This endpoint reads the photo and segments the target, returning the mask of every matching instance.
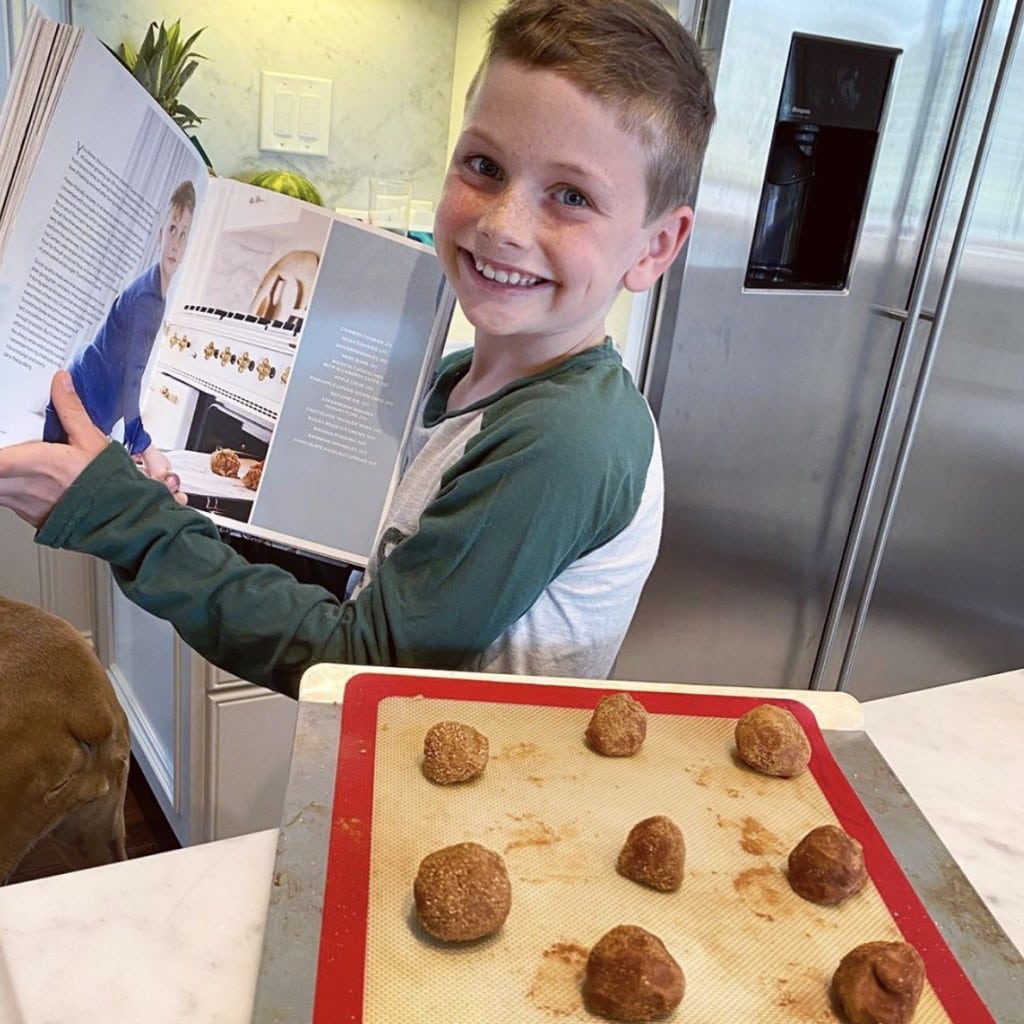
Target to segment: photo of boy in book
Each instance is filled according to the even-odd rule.
[[[154,445],[142,422],[140,408],[142,378],[165,311],[166,299],[172,280],[183,259],[196,206],[196,193],[192,182],[186,179],[173,190],[158,233],[156,260],[116,297],[92,341],[75,355],[68,367],[77,391],[94,423],[108,435],[120,420],[124,422],[123,444],[151,478],[162,479],[170,472],[170,462]],[[51,401],[46,407],[43,441],[66,442],[67,437]]]

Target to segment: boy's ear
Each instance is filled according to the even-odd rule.
[[[651,287],[669,267],[675,259],[689,235],[693,222],[693,210],[690,206],[682,205],[660,217],[649,229],[647,246],[638,259],[627,271],[623,279],[623,286],[631,292],[641,292]]]

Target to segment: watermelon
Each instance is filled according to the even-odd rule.
[[[295,172],[282,170],[268,170],[259,172],[249,179],[250,184],[265,188],[295,197],[318,206],[325,206],[319,191],[308,178]]]

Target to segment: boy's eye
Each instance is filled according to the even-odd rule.
[[[485,156],[471,156],[466,161],[469,167],[476,173],[484,177],[496,178],[500,176],[500,167],[492,160]]]
[[[566,186],[556,191],[555,196],[559,201],[568,206],[578,208],[585,208],[591,205],[587,197],[579,191],[571,187]]]

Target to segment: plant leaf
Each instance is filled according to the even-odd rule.
[[[178,104],[175,111],[172,116],[177,124],[184,130],[197,126],[205,120],[189,108],[182,104]]]
[[[135,66],[132,70],[134,76],[150,94],[154,94],[152,79],[148,64],[140,60],[136,62]]]
[[[141,45],[136,52],[129,43],[122,43],[117,56],[140,83],[183,129],[200,124],[203,119],[193,111],[177,101],[178,93],[194,74],[200,60],[207,60],[204,55],[192,52],[192,46],[205,29],[205,25],[183,41],[180,18],[169,25],[164,22],[150,22]]]
[[[182,68],[179,76],[178,85],[179,89],[185,85],[192,75],[198,66],[198,61],[193,61]]]
[[[151,22],[148,28],[141,47],[139,56],[148,61],[151,57],[156,48],[156,40],[155,36],[156,22]]]
[[[126,67],[131,70],[135,67],[138,57],[137,53],[128,43],[122,43],[117,54],[119,58]]]

